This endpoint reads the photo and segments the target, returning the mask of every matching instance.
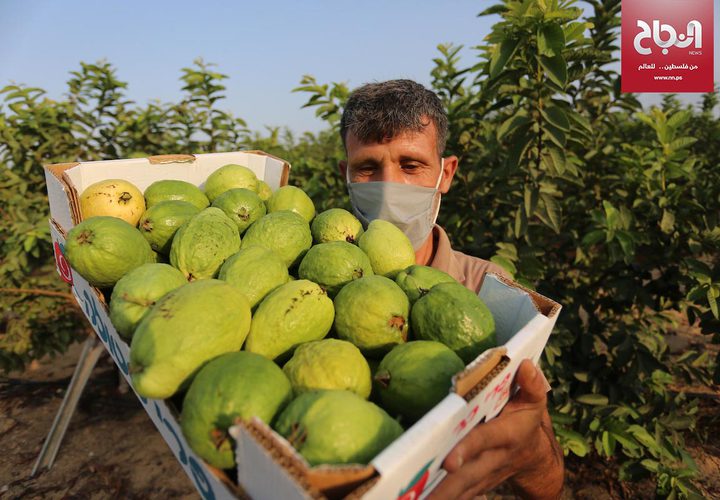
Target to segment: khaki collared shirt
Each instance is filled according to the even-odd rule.
[[[432,267],[445,272],[460,282],[467,288],[478,293],[483,282],[485,274],[489,272],[509,277],[506,271],[500,266],[494,263],[480,258],[474,257],[452,249],[448,235],[442,227],[435,225],[433,231],[434,244],[435,252],[429,264]]]

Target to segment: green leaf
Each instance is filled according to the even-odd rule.
[[[583,246],[591,246],[601,242],[606,239],[606,232],[602,230],[594,230],[587,234],[583,237],[582,242]]]
[[[553,57],[560,54],[565,46],[565,38],[563,30],[559,24],[553,23],[548,23],[540,26],[537,33],[538,52],[542,55]]]
[[[668,127],[675,129],[683,125],[689,121],[692,116],[691,112],[687,110],[681,110],[674,113],[666,122]]]
[[[532,217],[534,214],[537,207],[539,196],[539,190],[530,185],[526,185],[524,191],[524,202],[525,212],[528,217]]]
[[[564,131],[570,131],[570,124],[568,118],[566,114],[562,109],[557,106],[550,105],[540,109],[541,115],[551,124],[560,129]]]
[[[549,139],[557,146],[562,149],[566,146],[566,136],[564,132],[558,128],[554,126],[549,123],[544,123],[543,129]]]
[[[491,55],[489,68],[490,78],[495,78],[500,74],[517,49],[519,40],[508,36],[506,36],[499,45],[495,45]]]
[[[575,398],[575,400],[581,403],[591,405],[602,406],[607,405],[609,401],[607,396],[599,394],[585,394]]]
[[[517,270],[513,262],[506,258],[499,255],[495,255],[489,259],[493,262],[499,265],[509,273],[513,276],[516,274]]]
[[[675,218],[674,214],[670,211],[664,208],[662,219],[660,225],[662,232],[668,234],[672,233],[674,229],[675,222]]]
[[[614,437],[607,431],[603,431],[602,436],[602,446],[606,456],[609,457],[613,456],[615,448],[616,443]]]
[[[688,147],[697,142],[698,139],[693,137],[681,137],[670,142],[669,147],[672,151],[676,151]]]
[[[717,301],[717,296],[716,291],[714,287],[710,287],[707,292],[706,296],[712,312],[715,318],[720,318],[719,313]]]
[[[563,89],[567,83],[568,76],[567,71],[567,66],[564,58],[560,54],[552,57],[542,55],[538,56],[538,61],[545,71],[549,79]]]
[[[496,136],[499,142],[507,135],[511,133],[519,127],[530,123],[531,119],[526,115],[515,114],[503,122],[500,126],[497,131]]]
[[[516,238],[520,238],[525,235],[527,228],[527,217],[524,209],[518,208],[515,215],[514,234]]]
[[[541,193],[540,196],[543,202],[544,212],[545,217],[541,217],[544,223],[554,230],[559,235],[561,231],[561,210],[557,201],[550,195],[546,193]]]
[[[638,425],[632,425],[628,427],[628,432],[642,445],[648,449],[658,454],[664,453],[661,447],[656,440],[645,428]]]

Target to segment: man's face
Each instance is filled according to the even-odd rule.
[[[419,132],[408,131],[379,142],[363,143],[350,131],[346,137],[346,145],[347,161],[340,162],[341,172],[344,178],[347,170],[350,182],[365,182],[380,181],[412,184],[427,187],[435,187],[441,168],[440,156],[437,149],[435,124],[431,121]],[[439,187],[441,193],[446,193],[450,186],[457,164],[457,158],[452,156],[445,159],[442,178]]]

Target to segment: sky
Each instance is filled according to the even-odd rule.
[[[367,82],[408,77],[428,86],[438,43],[463,45],[461,66],[475,63],[477,53],[470,48],[480,44],[498,17],[477,18],[477,13],[496,2],[485,0],[445,0],[441,1],[403,0],[352,2],[348,0],[276,0],[250,1],[126,0],[120,1],[60,0],[0,0],[0,87],[13,82],[44,88],[53,99],[63,96],[70,71],[78,69],[80,61],[93,62],[104,58],[115,66],[119,79],[128,83],[127,96],[142,105],[153,99],[176,103],[181,97],[181,68],[190,66],[197,57],[217,65],[215,70],[228,75],[226,97],[221,107],[246,120],[251,130],[263,130],[264,126],[287,126],[296,133],[321,131],[325,125],[310,109],[301,109],[308,95],[292,92],[306,73],[314,76],[319,83],[346,82],[351,88]],[[715,3],[716,46],[718,42],[720,0]],[[658,95],[641,96],[644,103],[658,102]],[[720,70],[720,50],[716,49],[716,76]]]

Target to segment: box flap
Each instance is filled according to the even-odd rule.
[[[499,346],[505,343],[526,324],[534,317],[540,313],[527,292],[514,286],[508,286],[496,274],[488,274],[484,280],[479,295],[491,311],[495,320],[497,341]]]

